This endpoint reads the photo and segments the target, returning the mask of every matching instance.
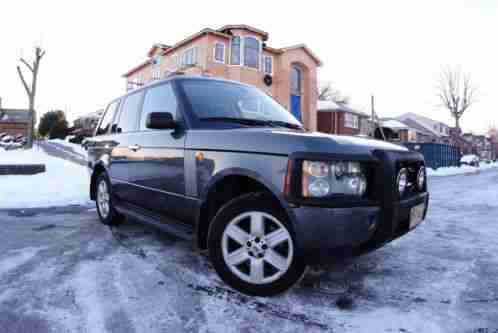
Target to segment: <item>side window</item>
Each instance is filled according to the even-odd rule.
[[[117,126],[117,133],[123,133],[136,131],[139,114],[139,107],[143,93],[144,92],[139,92],[127,96],[124,101],[119,119]]]
[[[140,131],[147,130],[146,123],[147,115],[153,112],[168,112],[172,114],[174,119],[178,119],[177,105],[177,101],[172,88],[169,83],[153,87],[147,90],[144,100],[143,109],[140,122]]]
[[[104,114],[96,133],[96,135],[101,135],[108,134],[113,119],[117,109],[118,109],[119,103],[119,99],[118,101],[112,102],[107,108],[105,113]]]

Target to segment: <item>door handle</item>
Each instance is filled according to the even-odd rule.
[[[141,149],[142,148],[138,145],[131,145],[127,147],[129,148],[129,149],[135,152]]]

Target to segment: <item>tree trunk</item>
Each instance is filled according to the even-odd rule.
[[[455,116],[455,127],[457,130],[457,134],[458,132],[460,136],[461,133],[460,126],[460,118],[457,116]]]

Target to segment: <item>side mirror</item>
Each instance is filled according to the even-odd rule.
[[[177,127],[177,123],[174,119],[172,114],[168,112],[152,112],[147,115],[146,122],[146,127],[150,129],[174,129]]]

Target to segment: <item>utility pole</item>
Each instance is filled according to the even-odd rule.
[[[374,103],[374,95],[371,95],[371,106],[372,124],[372,136],[375,137],[375,132],[377,125],[384,141],[386,141],[386,137],[385,136],[382,127],[381,128],[380,123],[377,122],[377,117],[375,112]]]

